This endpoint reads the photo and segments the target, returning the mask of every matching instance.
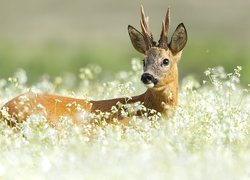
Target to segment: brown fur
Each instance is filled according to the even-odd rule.
[[[185,45],[187,40],[187,35],[185,27],[182,23],[178,26],[173,35],[169,44],[167,41],[167,37],[170,21],[169,9],[162,29],[161,37],[157,46],[148,27],[148,17],[145,17],[143,9],[141,9],[142,19],[141,21],[142,33],[131,26],[128,27],[129,34],[134,48],[145,55],[144,59],[145,63],[144,69],[144,73],[148,73],[158,80],[158,83],[152,87],[148,88],[146,92],[129,100],[125,98],[120,98],[108,100],[96,101],[92,101],[88,102],[84,100],[54,95],[44,94],[27,93],[16,97],[5,104],[4,106],[12,118],[20,122],[25,120],[32,114],[37,113],[41,113],[48,119],[51,124],[57,124],[58,120],[61,116],[71,117],[75,123],[82,121],[90,113],[96,113],[97,111],[110,112],[112,107],[118,103],[116,102],[125,103],[130,103],[141,102],[148,108],[153,109],[167,116],[169,108],[177,105],[178,99],[178,69],[177,64],[181,56],[181,52]],[[164,59],[169,59],[169,65],[164,67],[162,63]],[[123,121],[127,123],[127,119]]]

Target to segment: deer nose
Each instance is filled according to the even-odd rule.
[[[143,73],[141,77],[141,81],[145,84],[149,84],[154,83],[152,84],[157,84],[158,80],[151,75],[152,74],[147,73]]]

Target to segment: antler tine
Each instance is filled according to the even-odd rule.
[[[140,22],[142,31],[144,35],[144,40],[145,40],[148,47],[149,49],[152,45],[153,40],[152,35],[149,29],[149,17],[146,17],[145,15],[143,6],[141,4],[141,18]]]
[[[167,48],[168,35],[169,31],[170,23],[170,8],[168,8],[167,11],[165,19],[166,20],[162,22],[162,30],[159,42],[159,47],[166,48]]]
[[[167,44],[167,35],[165,26],[165,22],[163,20],[162,25],[162,30],[159,41],[159,47],[165,48]]]
[[[146,32],[150,31],[149,30],[149,28],[148,21],[149,23],[149,18],[145,16],[145,14],[143,6],[141,4],[141,17],[142,23],[145,28]]]
[[[168,35],[170,24],[170,8],[168,8],[167,11],[165,21],[165,26],[166,34]]]

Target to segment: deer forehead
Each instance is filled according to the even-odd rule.
[[[171,60],[172,55],[170,50],[169,49],[165,50],[167,49],[163,49],[158,47],[153,47],[149,49],[146,54],[145,59],[150,63],[155,63],[159,61],[162,61],[163,59],[167,59],[166,58]]]

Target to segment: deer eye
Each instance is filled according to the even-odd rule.
[[[168,66],[169,64],[169,60],[168,59],[164,59],[162,63],[163,66]]]

